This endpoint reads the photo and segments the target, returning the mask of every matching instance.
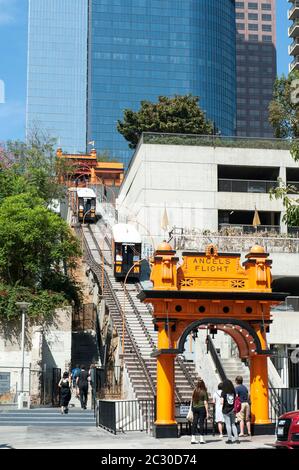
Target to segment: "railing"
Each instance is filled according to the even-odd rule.
[[[299,409],[299,388],[273,388],[269,387],[269,418],[272,422],[277,420],[279,416],[287,412],[297,410]]]
[[[290,19],[291,16],[295,9],[299,7],[299,2],[297,1],[295,1],[293,5],[289,10],[288,18]]]
[[[113,299],[113,303],[117,308],[121,316],[124,323],[125,333],[131,344],[135,354],[144,374],[148,386],[153,396],[155,395],[155,387],[152,378],[149,373],[132,334],[131,333],[129,328],[121,306],[119,301],[113,289],[110,279],[105,270],[104,271],[104,278],[105,280],[104,285],[104,289],[108,295]],[[94,259],[92,253],[82,231],[81,236],[83,236],[84,245],[88,259],[88,263],[93,270],[97,278],[99,283],[101,283],[102,266],[97,263]],[[101,254],[101,250],[94,235],[92,231],[90,231],[91,236],[99,251]]]
[[[257,243],[263,246],[268,253],[299,253],[299,238],[278,236],[277,233],[267,233],[257,232],[254,234],[242,234],[238,229],[228,226],[216,233],[206,230],[175,227],[171,230],[170,244],[177,250],[188,250],[205,251],[206,246],[210,243],[215,244],[221,252],[248,252],[253,245]]]
[[[162,133],[154,133],[146,132],[142,134],[138,147],[141,143],[148,144],[182,145],[199,146],[228,147],[245,148],[270,149],[281,149],[290,150],[291,141],[288,139],[283,139],[252,137],[241,137],[229,136],[209,135]]]
[[[270,358],[285,386],[291,389],[299,387],[299,364],[298,360],[299,354],[299,347],[288,354],[273,354]]]
[[[295,48],[295,46],[299,45],[299,39],[296,38],[289,46],[288,48],[289,54],[290,55],[291,55],[291,51]]]
[[[235,192],[258,193],[269,193],[271,189],[275,189],[278,185],[277,181],[256,180],[252,180],[232,179],[218,178],[218,191],[227,192]]]
[[[207,335],[207,346],[208,350],[210,353],[217,371],[220,377],[222,382],[227,379],[227,377],[222,365],[221,361],[214,346],[213,342],[210,336],[211,335]]]
[[[96,314],[95,305],[92,303],[88,304],[84,304],[82,308],[77,312],[73,312],[72,317],[72,329],[76,331],[93,330],[97,329],[96,328]]]
[[[255,226],[248,224],[237,224],[223,223],[219,223],[219,230],[222,230],[226,228],[232,228],[239,232],[241,234],[247,234],[261,232],[267,232],[279,234],[281,230],[281,229],[280,225],[259,225]]]
[[[113,366],[115,367],[106,369],[103,373],[103,383],[102,383],[99,391],[98,398],[120,398],[122,390],[122,366]]]
[[[151,432],[154,420],[154,400],[118,400],[114,401],[104,400],[98,400],[97,405],[97,426],[101,427],[114,434],[119,432],[142,431],[149,433]]]
[[[294,57],[294,58],[289,65],[289,71],[292,71],[295,67],[295,66],[299,64],[299,57],[298,55]]]
[[[293,22],[293,23],[288,29],[288,35],[291,36],[291,35],[296,28],[298,25],[299,27],[299,20],[297,19],[296,18]]]

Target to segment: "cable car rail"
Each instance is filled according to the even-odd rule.
[[[138,346],[132,333],[126,318],[124,317],[122,308],[118,297],[115,292],[109,276],[107,273],[107,265],[104,271],[104,278],[105,280],[103,293],[116,328],[120,337],[122,337],[122,329],[124,323],[125,333],[125,350],[124,352],[125,356],[132,351],[136,356],[139,364],[142,370],[150,392],[151,398],[154,398],[155,394],[155,385],[153,380],[147,369],[145,362],[139,350]],[[85,236],[84,230],[81,227],[80,234],[83,238],[83,242],[85,250],[86,260],[89,265],[96,276],[100,286],[102,273],[102,266],[94,260],[94,257]],[[90,227],[88,227],[88,231],[91,235],[95,244],[98,248],[101,251],[99,246]]]
[[[131,333],[131,337],[142,359],[146,369],[151,378],[153,384],[154,380],[148,369],[151,369],[152,361],[148,354],[156,350],[156,344],[150,331],[145,322],[150,319],[152,329],[153,327],[152,320],[152,311],[149,305],[136,305],[137,300],[134,299],[141,288],[140,283],[129,284],[124,289],[124,284],[114,279],[112,267],[108,260],[106,247],[111,248],[110,240],[104,236],[104,242],[105,246],[103,253],[105,269],[104,270],[105,274],[106,286],[104,284],[104,293],[107,297],[107,285],[110,292],[112,289],[113,297],[118,299],[116,303],[114,300],[114,306],[117,305],[120,310],[122,319],[124,297],[125,295],[129,313],[134,314],[133,322],[137,319],[140,327],[147,341],[150,351],[145,347],[140,350],[134,336],[127,318],[125,318],[127,329]],[[175,390],[176,396],[176,400],[179,402],[185,401],[186,396],[190,396],[191,390],[194,388],[195,378],[190,372],[187,366],[179,356],[176,360],[177,365],[181,371],[178,375],[183,375],[183,379],[188,389],[184,394],[185,398],[177,386]],[[88,232],[92,238],[93,243],[100,255],[102,254],[102,250],[94,232],[101,227],[89,226]],[[102,275],[101,267],[97,262],[97,265],[100,270],[100,275]],[[149,312],[142,316],[141,308],[145,312]],[[148,357],[142,357],[147,353]],[[121,317],[118,312],[117,318]],[[121,324],[118,328],[122,328]],[[123,330],[119,329],[119,332]]]

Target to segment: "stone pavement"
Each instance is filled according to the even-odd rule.
[[[227,445],[218,436],[206,435],[206,444],[202,445],[198,444],[194,445],[190,445],[190,436],[184,435],[177,439],[157,439],[143,432],[128,432],[125,434],[114,435],[104,430],[94,426],[90,427],[72,427],[74,428],[60,426],[55,428],[44,426],[1,426],[0,420],[0,448],[33,449],[129,449],[184,449],[188,450],[217,449],[273,449],[273,444],[275,440],[275,436],[253,436],[251,441],[243,437],[241,444]]]

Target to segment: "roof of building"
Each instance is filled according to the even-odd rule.
[[[115,242],[117,243],[121,242],[134,243],[141,243],[141,238],[139,233],[133,225],[127,224],[116,224],[112,227],[113,237]]]

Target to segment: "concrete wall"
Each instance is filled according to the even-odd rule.
[[[47,364],[47,367],[56,367],[61,368],[62,373],[68,370],[71,365],[71,354],[72,332],[72,307],[66,307],[65,309],[56,309],[56,319],[55,324],[44,329],[43,356],[43,364]]]
[[[273,322],[270,326],[270,331],[267,335],[267,340],[269,344],[292,344],[294,345],[299,344],[299,312],[291,311],[272,311],[272,316]]]
[[[72,310],[70,306],[63,309],[57,309],[55,320],[52,325],[26,326],[25,330],[24,379],[24,391],[31,393],[34,401],[39,393],[41,371],[46,370],[51,376],[53,367],[58,367],[63,371],[68,369],[71,359],[71,332]],[[21,372],[22,362],[21,339],[21,331],[16,332],[12,327],[10,333],[6,332],[1,332],[0,337],[0,374],[10,372],[10,392],[6,395],[0,395],[0,402],[15,402],[17,392],[21,391]],[[31,373],[28,372],[30,367]]]

